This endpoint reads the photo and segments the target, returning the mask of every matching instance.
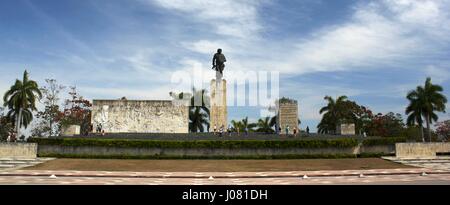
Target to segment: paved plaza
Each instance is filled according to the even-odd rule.
[[[145,172],[117,171],[85,171],[63,170],[33,170],[32,166],[52,160],[54,158],[20,159],[14,159],[4,158],[0,159],[0,184],[5,185],[33,185],[37,184],[46,185],[325,185],[340,184],[344,185],[379,184],[441,184],[450,185],[450,157],[438,157],[431,159],[400,159],[393,157],[385,157],[385,159],[411,166],[411,168],[371,169],[365,170],[333,170],[311,171],[279,171],[257,172]]]
[[[427,168],[439,170],[450,170],[450,156],[435,156],[437,157],[427,158],[405,158],[387,157],[383,157],[384,159],[410,166]]]
[[[442,170],[436,170],[424,168],[413,168],[411,169],[390,169],[368,170],[314,171],[271,172],[238,172],[234,173],[230,172],[116,172],[94,171],[56,171],[14,170],[0,172],[0,184],[34,184],[57,185],[162,185],[311,185],[344,184],[444,184],[450,185],[450,171]]]

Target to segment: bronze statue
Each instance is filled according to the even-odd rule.
[[[222,55],[222,49],[219,48],[217,51],[217,53],[215,53],[212,61],[212,65],[213,65],[212,69],[214,69],[219,72],[222,76],[224,68],[225,67],[224,63],[226,62],[226,58],[225,57],[223,53]]]

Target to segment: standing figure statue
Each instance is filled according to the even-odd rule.
[[[219,75],[221,76],[223,75],[223,71],[225,66],[224,63],[226,62],[226,58],[225,57],[223,53],[222,55],[222,49],[219,48],[217,51],[218,52],[214,54],[212,62],[212,69],[214,69],[221,74]]]

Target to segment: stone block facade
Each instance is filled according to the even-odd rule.
[[[25,158],[36,158],[37,156],[37,150],[38,145],[35,143],[0,143],[0,157]]]
[[[281,127],[283,135],[285,131],[286,126],[289,126],[289,134],[293,134],[293,131],[295,127],[299,131],[298,122],[299,117],[298,112],[298,105],[297,101],[293,100],[288,101],[290,102],[280,102],[278,106],[278,127]]]
[[[338,125],[336,129],[336,133],[340,135],[355,135],[355,124],[351,123],[345,123],[347,124],[342,124]]]
[[[210,116],[210,124],[211,130],[210,128],[211,132],[216,124],[218,130],[223,125],[225,131],[227,128],[227,101],[226,97],[227,93],[226,86],[226,80],[222,80],[221,82],[217,83],[216,80],[212,80],[211,83],[211,96],[210,101],[211,105]]]
[[[108,133],[188,133],[189,125],[189,115],[188,106],[178,105],[169,100],[124,100],[93,100],[93,104],[92,117],[91,121],[93,126],[93,131],[96,132],[97,125],[100,124],[104,131]]]
[[[79,135],[80,133],[80,126],[78,125],[70,125],[66,127],[63,127],[62,130],[61,135],[64,136],[70,136]]]
[[[450,143],[396,143],[395,148],[396,146],[396,157],[401,158],[427,158],[427,157],[431,158],[436,157],[436,153],[450,153]]]

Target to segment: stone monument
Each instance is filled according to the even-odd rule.
[[[336,133],[339,135],[355,135],[355,124],[351,123],[343,123],[339,125],[338,125],[336,129]]]
[[[170,100],[133,100],[121,99],[119,100],[93,100],[92,118],[91,121],[93,128],[93,132],[96,132],[99,127],[107,133],[188,133],[189,123],[189,113],[188,106],[182,105],[178,105]]]
[[[211,82],[211,97],[210,104],[211,102],[210,119],[210,127],[213,128],[215,124],[218,130],[223,124],[225,130],[227,127],[227,120],[226,87],[226,80],[224,80],[218,81],[213,79]]]
[[[298,115],[298,104],[296,100],[289,99],[285,98],[283,98],[278,101],[278,118],[277,122],[278,126],[276,127],[280,127],[282,129],[281,133],[285,133],[285,129],[287,125],[289,128],[289,134],[293,134],[293,131],[295,127],[298,131],[299,130],[298,123],[299,116]]]
[[[61,135],[64,136],[69,136],[80,135],[80,126],[78,125],[69,125],[66,127],[62,127]]]

